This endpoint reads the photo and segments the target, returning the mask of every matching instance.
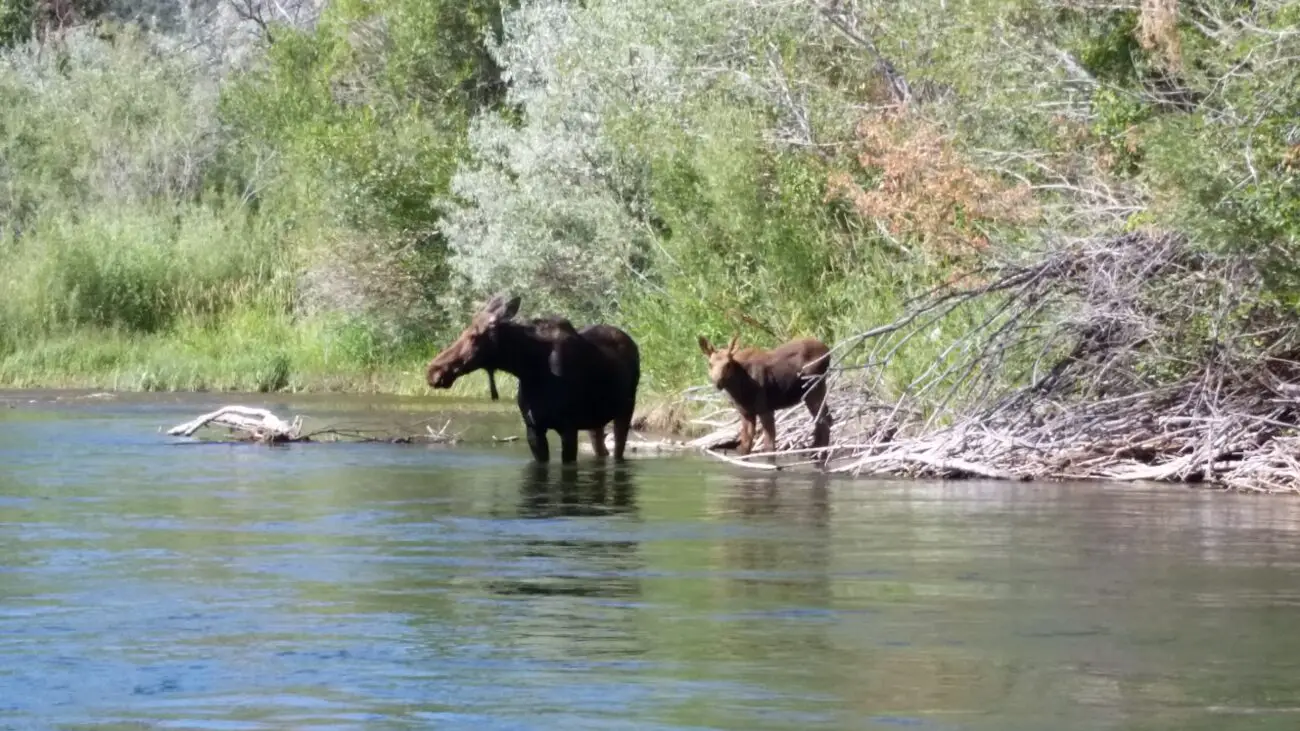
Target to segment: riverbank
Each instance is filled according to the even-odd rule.
[[[131,337],[108,331],[84,331],[74,336],[25,342],[0,360],[0,402],[52,398],[81,399],[106,392],[116,396],[151,393],[228,393],[232,399],[258,403],[276,395],[353,395],[390,400],[417,397],[440,407],[453,402],[491,408],[487,379],[482,372],[467,375],[447,390],[431,390],[424,380],[424,370],[440,344],[431,342],[426,353],[395,357],[331,335],[313,327],[265,326],[251,331],[232,327]],[[638,402],[636,429],[670,436],[697,436],[701,427],[689,423],[694,413],[675,388],[660,392],[642,387]],[[515,411],[516,380],[509,376],[497,378],[501,407]]]

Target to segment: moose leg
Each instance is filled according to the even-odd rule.
[[[565,464],[576,462],[577,458],[578,440],[578,433],[576,429],[570,429],[560,432],[561,444],[561,462]]]
[[[614,449],[614,456],[616,461],[622,461],[624,458],[624,453],[632,419],[632,415],[630,411],[625,417],[616,418],[613,423],[613,430],[615,442]]]
[[[769,452],[776,452],[776,429],[774,416],[774,412],[768,411],[759,415],[760,422],[764,433],[764,451]],[[773,455],[772,459],[776,459]]]
[[[526,440],[535,460],[540,463],[545,463],[549,461],[549,447],[545,431],[545,429],[533,426],[526,426]]]
[[[755,433],[755,416],[752,414],[742,414],[742,419],[739,436],[739,442],[735,452],[741,456],[749,454],[752,449]]]
[[[608,456],[609,452],[605,442],[605,437],[604,426],[600,428],[589,430],[593,450],[597,457],[603,458]]]
[[[808,392],[805,397],[805,404],[814,421],[814,429],[813,448],[820,448],[829,446],[830,438],[830,431],[833,419],[828,407],[825,406],[826,389],[824,381],[820,381],[812,388]],[[818,454],[818,459],[824,459],[828,454],[824,451]]]

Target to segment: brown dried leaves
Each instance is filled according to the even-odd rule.
[[[885,111],[872,114],[858,123],[853,170],[839,170],[828,176],[827,200],[846,200],[861,217],[878,220],[894,235],[916,240],[927,255],[958,261],[983,252],[989,245],[985,232],[990,225],[1027,223],[1037,216],[1037,206],[1027,185],[1009,185],[999,177],[975,169],[934,123],[904,112]],[[858,182],[863,176],[875,180],[874,185]]]

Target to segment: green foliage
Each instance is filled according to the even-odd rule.
[[[65,208],[98,204],[193,200],[201,191],[206,163],[216,154],[216,122],[211,112],[216,90],[190,58],[162,54],[155,39],[129,29],[105,41],[80,28],[56,51],[31,45],[13,49],[0,58],[0,96],[6,102],[0,110],[0,217],[17,227],[29,225],[44,207]]]
[[[229,83],[222,96],[221,116],[235,141],[226,167],[229,186],[256,187],[263,216],[293,221],[304,237],[299,246],[306,261],[319,270],[344,269],[344,276],[311,276],[305,297],[324,309],[374,321],[400,351],[411,338],[431,336],[448,325],[437,301],[449,288],[445,242],[436,228],[444,213],[440,205],[463,151],[469,113],[501,98],[500,71],[485,49],[480,19],[501,17],[497,2],[430,3],[395,0],[388,2],[343,2],[332,6],[312,33],[280,31],[259,68]]]
[[[391,98],[418,102],[421,106],[456,115],[492,108],[503,100],[505,91],[500,67],[488,50],[490,43],[500,40],[503,4],[496,0],[385,0],[345,0],[334,5],[327,20],[352,30],[353,35],[367,33],[366,25],[382,26],[383,45],[381,53],[367,58],[367,49],[354,42],[354,57],[358,64],[377,66],[376,80]]]
[[[0,348],[0,383],[20,387],[72,387],[132,390],[295,391],[352,391],[427,394],[422,374],[430,352],[356,360],[346,348],[340,348],[332,325],[304,323],[263,308],[229,312],[220,322],[181,320],[166,332],[144,335],[101,329],[85,329],[18,343],[18,347]],[[470,377],[451,391],[455,396],[484,394],[482,379]]]
[[[218,88],[197,59],[163,48],[166,40],[128,28],[102,38],[78,28],[58,47],[15,48],[0,59],[0,94],[9,102],[0,112],[0,249],[8,266],[0,280],[0,354],[7,354],[4,379],[23,383],[45,371],[52,380],[139,371],[122,382],[132,388],[243,387],[265,389],[302,386],[301,372],[368,374],[378,368],[427,356],[427,342],[406,326],[414,321],[427,327],[435,295],[446,283],[433,199],[444,191],[454,164],[462,122],[420,114],[416,103],[397,111],[342,104],[330,94],[333,49],[325,36],[280,30],[267,65],[227,82],[218,110]],[[302,266],[313,261],[365,272],[375,243],[391,251],[385,269],[368,278],[397,292],[365,290],[345,329],[327,308],[304,309]],[[240,313],[251,311],[277,327],[247,329]],[[122,345],[75,352],[74,343],[100,339]],[[167,343],[217,342],[232,353]],[[321,252],[321,241],[344,242],[343,251]],[[354,332],[366,332],[366,349],[348,342]],[[320,341],[284,351],[299,335]]]
[[[1135,97],[1104,88],[1098,90],[1092,97],[1093,117],[1091,132],[1106,145],[1107,150],[1114,160],[1108,164],[1114,173],[1129,176],[1139,173],[1143,159],[1142,148],[1136,139],[1140,125],[1151,119],[1151,108]]]
[[[0,0],[0,48],[7,47],[24,42],[29,39],[35,18],[34,14],[35,4],[34,0]]]
[[[0,94],[8,102],[0,111],[0,220],[4,221],[0,247],[6,266],[0,278],[0,350],[13,353],[45,338],[62,338],[75,331],[105,330],[130,334],[163,332],[182,319],[217,319],[234,308],[264,302],[284,309],[291,300],[286,253],[281,247],[276,223],[255,218],[239,199],[205,191],[205,178],[219,145],[214,117],[215,89],[190,57],[161,53],[158,39],[127,29],[108,40],[80,30],[72,32],[56,52],[34,46],[13,49],[0,58]]]
[[[1257,18],[1245,23],[1249,8],[1234,6],[1224,11],[1219,31],[1213,37],[1186,29],[1182,32],[1184,64],[1180,95],[1198,100],[1194,107],[1181,109],[1164,106],[1148,114],[1140,131],[1147,157],[1140,176],[1157,192],[1152,210],[1161,225],[1189,233],[1200,246],[1231,256],[1242,256],[1259,261],[1266,277],[1269,297],[1292,303],[1300,301],[1300,268],[1295,264],[1300,241],[1300,178],[1297,174],[1300,105],[1300,40],[1293,32],[1294,4],[1263,7]]]
[[[843,61],[848,49],[836,35],[801,43],[807,17],[802,10],[765,5],[740,24],[724,12],[663,0],[632,9],[606,2],[575,8],[557,2],[532,4],[507,17],[506,41],[498,53],[513,83],[509,94],[523,111],[521,124],[483,118],[470,135],[473,157],[453,181],[460,202],[442,227],[452,245],[452,264],[476,293],[507,289],[526,293],[534,310],[558,309],[578,319],[615,321],[627,327],[641,342],[648,388],[665,391],[699,381],[696,334],[725,338],[737,330],[752,344],[769,345],[800,334],[833,340],[899,312],[900,288],[934,282],[943,272],[929,270],[826,198],[834,163],[797,145],[774,143],[773,138],[800,134],[790,94],[806,99],[807,122],[820,134],[847,136],[857,118],[850,106],[866,80]]]
[[[60,30],[66,26],[95,20],[106,12],[109,6],[109,0],[69,0],[56,4],[34,0],[0,0],[0,49],[22,44],[32,39],[34,34],[38,38],[52,30]]]
[[[1094,76],[1108,83],[1121,85],[1131,84],[1137,80],[1138,72],[1137,64],[1144,55],[1138,40],[1138,12],[1125,10],[1113,12],[1102,12],[1067,11],[1060,20],[1080,26],[1077,46],[1080,63]]]
[[[1300,302],[1300,189],[1300,71],[1293,1],[1186,8],[1173,20],[1139,10],[994,0],[950,4],[942,14],[923,2],[834,5],[846,21],[838,27],[808,4],[686,1],[341,0],[328,5],[311,29],[278,26],[236,72],[185,42],[129,26],[76,27],[43,40],[34,2],[0,1],[0,245],[0,380],[25,383],[50,374],[108,373],[131,388],[285,388],[396,369],[417,385],[421,360],[464,321],[466,304],[503,288],[525,295],[527,309],[622,324],[641,342],[649,389],[668,390],[701,381],[696,334],[768,345],[798,334],[839,340],[899,315],[907,298],[980,261],[974,254],[926,251],[936,227],[951,227],[988,258],[1014,258],[1024,243],[1152,226],[1184,231],[1205,249],[1267,263],[1269,300]],[[945,323],[897,355],[885,380],[897,386],[925,367],[967,323]],[[932,129],[927,135],[891,135],[878,108],[895,102],[877,53],[910,85],[912,98],[898,129]],[[1019,183],[1047,213],[1020,217],[976,209],[1004,201],[986,190]],[[846,199],[843,181],[857,193],[887,195],[882,199]],[[83,2],[83,21],[103,11]]]

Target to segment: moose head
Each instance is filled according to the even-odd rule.
[[[520,304],[520,297],[516,296],[508,300],[501,293],[493,297],[472,317],[470,322],[455,341],[438,353],[429,364],[426,374],[427,383],[434,389],[450,388],[458,378],[481,368],[487,369],[491,398],[496,401],[499,397],[496,386],[494,374],[499,362],[499,343],[498,332],[501,325],[510,321],[517,314]]]
[[[698,336],[698,343],[701,350],[708,360],[710,381],[720,390],[724,389],[736,376],[742,367],[735,357],[739,335],[735,334],[725,348],[716,349],[704,335]]]

